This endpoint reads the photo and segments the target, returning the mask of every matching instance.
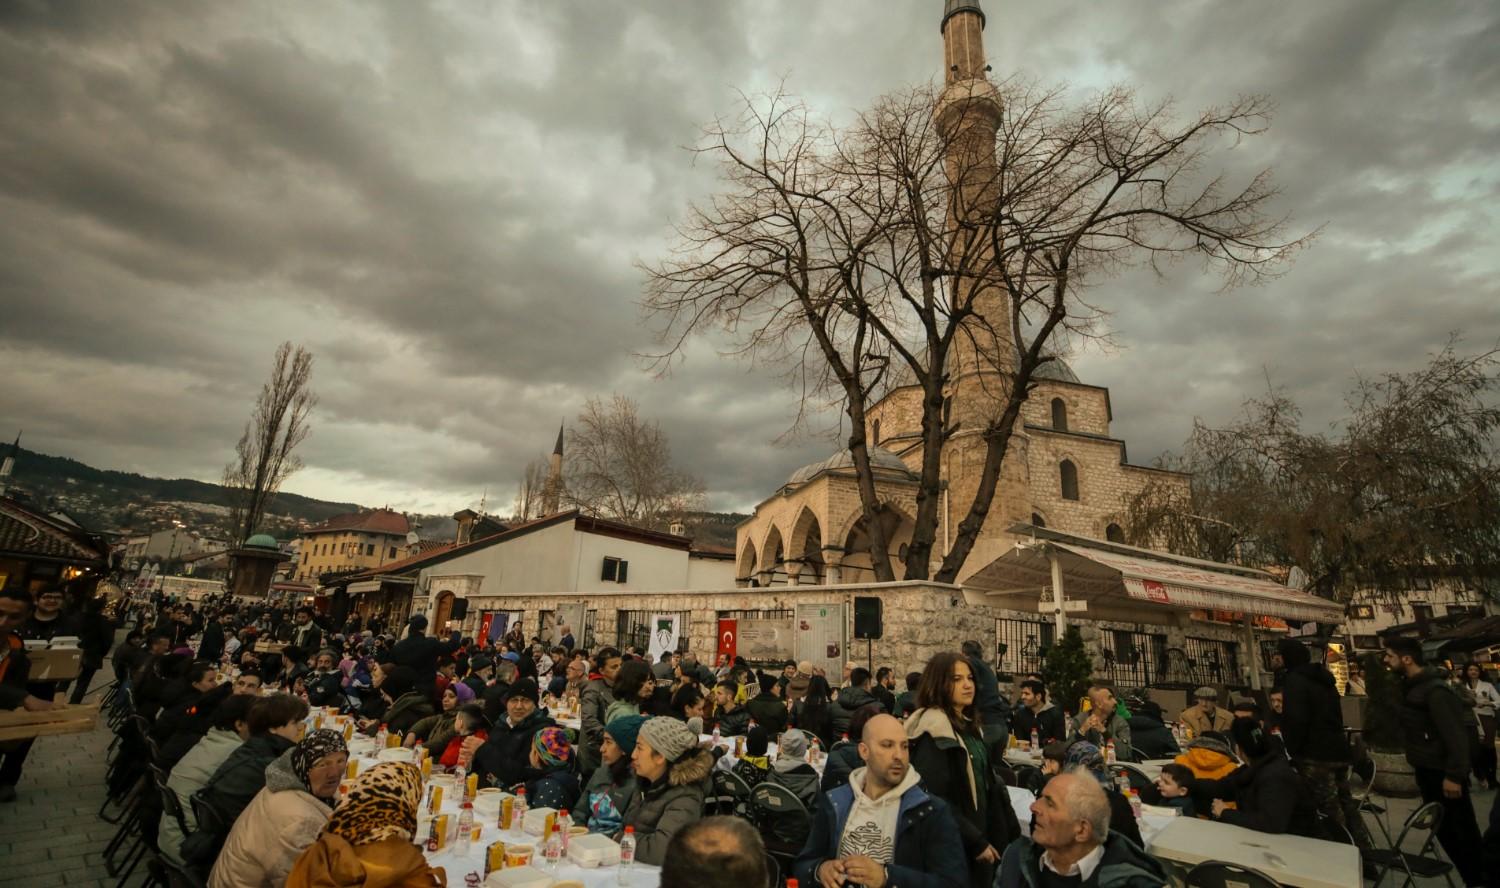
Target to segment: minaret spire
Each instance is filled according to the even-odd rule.
[[[564,450],[564,425],[560,424],[558,435],[554,449],[549,459],[549,471],[542,490],[542,511],[546,516],[560,512],[561,496],[564,488],[562,474]]]

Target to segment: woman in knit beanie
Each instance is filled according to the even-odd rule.
[[[637,798],[638,783],[631,767],[631,757],[636,747],[639,730],[647,719],[640,715],[627,715],[613,719],[606,724],[601,750],[602,764],[591,774],[572,812],[573,822],[578,825],[587,825],[590,831],[616,838],[623,831],[624,816]]]
[[[637,860],[659,866],[665,858],[668,843],[674,835],[701,818],[714,759],[707,750],[700,748],[699,739],[682,721],[669,717],[654,717],[640,726],[632,759],[640,787],[636,803],[625,816],[625,825],[633,827],[637,842]]]

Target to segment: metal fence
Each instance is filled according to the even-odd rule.
[[[1012,619],[996,619],[996,631],[999,655],[997,659],[997,672],[1017,675],[1029,672],[1040,672],[1047,652],[1055,642],[1055,624],[1050,622]]]
[[[1165,679],[1168,668],[1166,635],[1119,629],[1101,631],[1099,638],[1101,661],[1095,667],[1117,687],[1140,688],[1158,684]]]
[[[1183,652],[1186,657],[1186,670],[1192,681],[1203,685],[1222,684],[1238,684],[1243,682],[1244,676],[1240,666],[1239,645],[1234,642],[1188,636],[1184,640]]]
[[[656,615],[670,616],[675,614],[678,618],[679,632],[677,651],[685,652],[690,649],[691,611],[637,611],[617,611],[616,632],[617,644],[622,650],[628,646],[634,646],[637,651],[643,653],[650,648],[651,634],[654,628],[651,624],[651,618]]]
[[[721,610],[717,612],[717,619],[760,619],[764,620],[777,619],[795,619],[795,609],[763,609],[761,610]]]

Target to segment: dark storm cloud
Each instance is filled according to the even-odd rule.
[[[939,3],[528,2],[524,3],[22,3],[0,4],[0,370],[6,379],[4,412],[36,448],[154,474],[213,477],[227,456],[276,342],[291,338],[313,347],[321,403],[296,489],[348,499],[450,509],[488,494],[503,506],[523,462],[548,450],[555,427],[594,395],[628,392],[665,425],[684,464],[707,479],[716,507],[744,507],[769,493],[795,467],[836,446],[825,434],[774,446],[796,411],[775,368],[747,368],[700,342],[670,379],[655,381],[632,356],[651,347],[636,308],[642,281],[632,262],[661,255],[672,219],[713,186],[713,170],[686,155],[704,121],[735,111],[734,87],[756,92],[783,77],[814,106],[844,115],[884,92],[939,75]],[[1180,442],[1195,414],[1220,421],[1269,377],[1303,402],[1311,422],[1327,422],[1354,373],[1410,367],[1457,329],[1477,347],[1500,336],[1494,204],[1500,181],[1500,12],[1492,3],[1002,3],[990,2],[987,41],[994,69],[1090,89],[1123,80],[1151,101],[1174,95],[1184,112],[1243,93],[1269,94],[1279,105],[1271,133],[1215,156],[1234,177],[1272,165],[1300,231],[1323,226],[1321,238],[1278,282],[1225,295],[1194,266],[1103,281],[1093,298],[1112,313],[1115,348],[1086,350],[1074,360],[1085,380],[1112,386],[1116,425],[1138,462]],[[835,429],[837,416],[816,419],[813,430]]]

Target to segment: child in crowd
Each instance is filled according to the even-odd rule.
[[[1163,765],[1155,785],[1161,793],[1161,805],[1178,809],[1180,816],[1195,817],[1195,808],[1190,795],[1190,789],[1195,778],[1192,770],[1185,765],[1174,763]]]

